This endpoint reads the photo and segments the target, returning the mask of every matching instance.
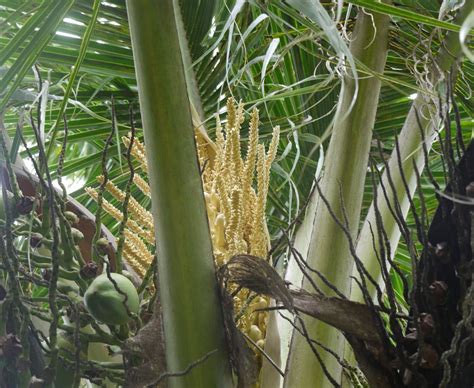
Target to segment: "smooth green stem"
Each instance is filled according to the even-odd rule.
[[[344,211],[347,218],[347,227],[352,239],[356,238],[359,222],[370,146],[381,84],[380,80],[375,75],[358,80],[359,90],[355,103],[349,112],[356,89],[355,80],[346,75],[343,82],[338,109],[328,150],[323,179],[320,184],[322,193],[336,216],[344,224]],[[333,220],[328,208],[320,199],[318,203],[307,259],[309,266],[318,270],[342,293],[349,294],[350,278],[354,261],[350,253],[348,239],[339,225]],[[366,10],[359,10],[350,48],[352,54],[362,66],[370,69],[379,74],[383,73],[386,60],[388,40],[389,16],[377,14],[370,15]],[[286,370],[285,387],[329,387],[333,386],[304,337],[294,331]],[[343,336],[339,331],[313,319],[304,319],[309,337],[321,342],[338,354],[343,354]],[[322,361],[335,383],[340,384],[341,378],[341,366],[333,356],[319,348]],[[321,289],[330,294],[328,289],[314,273],[313,279]],[[303,279],[303,289],[314,291],[308,280]]]
[[[186,29],[185,29],[181,12],[175,13],[176,19],[176,23],[181,50],[186,79],[186,84],[190,102],[196,111],[197,117],[200,125],[205,120],[204,111],[195,74],[193,67],[191,55],[189,48],[188,40],[186,36]]]
[[[224,387],[231,386],[230,368],[225,344],[222,312],[219,300],[208,224],[195,143],[183,64],[176,23],[176,4],[171,0],[156,2],[144,0],[128,0],[127,4],[137,79],[152,195],[152,207],[156,233],[160,294],[163,316],[167,368],[169,372],[181,371],[210,352],[219,350],[203,363],[194,367],[189,373],[182,377],[170,378],[168,382],[171,387]]]

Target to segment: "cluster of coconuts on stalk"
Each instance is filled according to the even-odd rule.
[[[104,332],[118,332],[118,327],[126,324],[139,313],[140,301],[136,288],[127,275],[126,271],[122,274],[108,272],[104,269],[102,274],[98,274],[98,266],[92,262],[87,263],[81,268],[74,256],[72,247],[68,247],[65,220],[70,228],[70,235],[77,251],[79,242],[84,239],[83,233],[75,227],[79,224],[79,217],[73,212],[65,210],[63,221],[58,221],[58,229],[61,241],[59,245],[59,278],[57,284],[57,290],[67,296],[77,306],[76,311],[80,310],[82,300],[88,313],[99,325]],[[55,383],[57,387],[72,386],[74,377],[71,367],[76,351],[76,346],[73,333],[67,331],[59,330],[56,345],[59,350],[59,362],[57,367]],[[43,280],[50,281],[51,271],[48,267],[51,262],[51,249],[54,241],[37,232],[30,233],[31,259],[33,265],[42,268]],[[109,350],[105,344],[98,342],[81,342],[79,356],[81,361],[92,361],[121,362],[121,356],[111,356]],[[10,212],[15,220],[28,215],[36,208],[35,197],[22,196],[15,201],[13,194],[7,191]],[[80,332],[84,334],[97,334],[89,319],[71,314],[65,314],[60,317],[66,326],[75,327],[73,321],[80,318]],[[101,238],[96,243],[97,251],[104,256],[111,247],[107,239]],[[45,336],[49,335],[49,326],[39,319],[33,319],[35,325]],[[5,220],[5,207],[0,194],[0,219]],[[97,382],[103,386],[116,386],[106,379],[98,378]],[[36,222],[33,223],[34,229],[43,231],[42,222],[36,218]],[[68,360],[70,365],[64,364],[64,359]]]
[[[92,262],[86,264],[79,272],[81,278],[94,278],[86,290],[83,298],[86,309],[93,318],[99,322],[109,325],[121,325],[125,324],[132,318],[132,314],[138,314],[139,310],[139,297],[136,289],[132,282],[126,275],[117,273],[106,273],[105,268],[103,274],[96,276],[97,272],[97,266]],[[65,217],[71,225],[71,233],[75,244],[78,244],[84,237],[81,231],[73,227],[79,223],[79,217],[74,213],[70,211],[65,211]],[[105,238],[101,238],[97,242],[98,251],[105,254],[109,247],[109,243]],[[34,240],[39,241],[40,247],[48,249],[47,253],[50,255],[51,242],[35,235]],[[67,267],[77,270],[78,266],[73,264]]]

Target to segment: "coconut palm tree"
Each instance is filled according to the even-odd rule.
[[[207,1],[195,2],[94,1],[28,2],[1,0],[0,89],[3,133],[8,135],[10,160],[26,159],[26,150],[20,146],[22,133],[36,156],[41,150],[34,132],[42,139],[53,180],[63,154],[62,176],[72,185],[67,192],[95,213],[98,207],[85,192],[85,186],[97,186],[96,177],[103,173],[104,142],[108,146],[106,164],[108,179],[124,189],[129,181],[128,162],[119,138],[131,131],[130,108],[142,115],[137,121],[137,139],[145,139],[156,229],[161,308],[163,312],[167,369],[158,372],[183,370],[216,348],[219,353],[181,377],[171,377],[169,383],[178,386],[231,386],[228,364],[233,352],[224,346],[225,325],[219,303],[193,134],[185,129],[196,125],[211,138],[216,137],[212,116],[217,112],[224,120],[226,96],[244,100],[246,112],[259,107],[262,139],[269,138],[275,125],[282,128],[269,186],[267,213],[273,265],[291,283],[313,293],[314,282],[329,296],[335,287],[340,294],[360,302],[370,303],[351,278],[362,279],[361,264],[382,288],[388,286],[405,315],[410,313],[403,283],[411,282],[413,247],[389,208],[400,203],[400,219],[412,234],[417,228],[412,209],[433,215],[438,205],[432,185],[421,183],[417,176],[427,164],[436,182],[444,178],[438,132],[452,125],[467,142],[472,134],[472,104],[469,99],[473,73],[472,62],[457,59],[472,48],[469,44],[473,5],[430,0],[393,2],[385,1],[310,2],[295,0],[284,2]],[[265,349],[276,361],[280,353],[279,368],[286,372],[283,380],[268,361],[263,361],[261,383],[265,386],[332,386],[345,381],[348,369],[332,354],[308,344],[308,336],[355,365],[341,332],[311,317],[298,322],[309,332],[305,336],[275,314],[268,324],[279,328],[279,332],[268,330]],[[378,241],[385,239],[391,248],[386,257],[394,267],[387,278],[378,262],[381,254]],[[333,289],[317,276],[304,276],[297,265],[295,249],[309,266],[321,272]],[[389,170],[396,195],[385,199],[376,173],[387,186]],[[119,233],[122,224],[105,215],[103,221],[112,232]],[[456,100],[456,121],[446,121],[445,105],[451,106]],[[150,200],[134,186],[131,195],[147,207]],[[31,108],[38,109],[38,128],[31,127]],[[417,188],[425,200],[412,203],[408,200]],[[65,115],[68,127],[66,150],[62,149]],[[381,237],[375,223],[382,223],[387,237]],[[245,144],[250,134],[244,126],[240,135]],[[368,296],[377,298],[375,285],[367,288]],[[345,222],[346,230],[336,223],[333,216]],[[278,351],[271,354],[270,345],[275,344]]]

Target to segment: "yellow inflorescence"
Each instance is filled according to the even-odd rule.
[[[142,143],[136,139],[134,139],[133,147],[132,148],[131,153],[134,158],[141,164],[141,166],[145,173],[149,172],[148,171],[148,166],[145,154],[145,149]],[[130,141],[131,137],[129,136],[124,136],[123,135],[122,140],[124,144],[127,148],[130,146]]]
[[[251,113],[248,142],[245,159],[242,158],[240,144],[240,132],[244,119],[243,103],[236,104],[235,100],[229,99],[227,103],[227,120],[224,133],[218,116],[216,126],[216,141],[214,142],[197,130],[195,132],[207,210],[213,245],[216,265],[221,266],[236,254],[249,254],[261,257],[267,257],[270,241],[265,216],[266,201],[269,183],[270,169],[276,155],[279,138],[279,127],[274,128],[272,139],[267,152],[263,144],[258,143],[259,114],[256,108]],[[130,198],[128,211],[131,217],[126,225],[124,254],[127,260],[136,272],[142,275],[154,258],[145,243],[154,244],[152,215],[133,198]],[[255,310],[267,308],[270,301],[266,297],[254,295],[247,290],[242,290],[234,297],[234,307],[239,318],[237,324],[260,347],[264,346],[268,313]],[[131,153],[139,162],[144,172],[148,172],[144,146],[136,138]],[[107,182],[104,190],[122,203],[126,194],[111,182]],[[136,174],[134,180],[135,185],[146,195],[150,197],[150,187],[140,175]],[[121,220],[122,213],[109,202],[104,201],[103,209],[117,220]],[[97,192],[89,187],[87,191],[92,198],[97,199]],[[125,147],[130,145],[130,137],[122,137]],[[103,178],[99,177],[101,183]]]
[[[212,165],[212,170],[202,176],[216,263],[220,267],[236,254],[250,254],[266,258],[270,243],[265,216],[265,211],[271,165],[276,155],[279,138],[279,127],[274,129],[272,140],[267,153],[263,144],[258,144],[258,133],[259,119],[258,110],[254,109],[251,113],[248,142],[245,159],[242,158],[240,146],[240,131],[244,118],[243,107],[241,103],[237,105],[233,99],[227,101],[227,121],[224,134],[218,118],[216,125],[216,142],[212,145],[216,152]],[[240,329],[262,348],[264,345],[268,313],[255,311],[269,306],[268,298],[251,294],[248,290],[242,290],[234,297],[234,307],[239,318],[237,323]],[[198,151],[201,167],[207,163],[205,153],[201,151],[204,146],[197,132]]]
[[[133,180],[133,181],[135,184],[140,190],[144,194],[148,197],[151,197],[151,194],[150,189],[148,184],[139,174],[135,174]]]
[[[143,277],[153,260],[153,255],[148,248],[155,245],[154,228],[153,221],[151,213],[144,208],[132,197],[130,197],[128,208],[129,215],[124,233],[124,246],[123,253],[125,258],[128,263],[137,274]],[[123,202],[127,195],[109,180],[105,186],[105,191],[118,201]],[[102,206],[103,210],[118,221],[123,221],[123,213],[112,204],[104,198]],[[149,187],[145,180],[138,175],[134,175],[138,178],[133,180],[145,195],[149,191]],[[92,188],[85,188],[90,197],[97,201],[98,197],[98,192]],[[103,177],[99,175],[98,181],[103,183]],[[135,182],[139,181],[140,185]]]
[[[154,229],[153,220],[152,214],[139,204],[137,200],[130,195],[128,207],[129,214],[136,220],[139,220],[143,225],[147,229],[154,233]],[[127,194],[121,190],[111,181],[107,181],[105,187],[106,191],[110,193],[115,199],[123,203]],[[100,183],[104,182],[103,181],[103,177],[102,175],[97,178]]]

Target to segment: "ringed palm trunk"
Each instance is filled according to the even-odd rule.
[[[330,144],[327,152],[325,170],[321,185],[321,189],[329,204],[339,219],[343,220],[341,197],[344,205],[352,238],[356,238],[358,227],[372,133],[380,90],[380,80],[373,75],[359,80],[359,90],[355,104],[349,113],[349,108],[354,97],[355,89],[355,81],[347,76],[344,80]],[[348,295],[350,291],[349,277],[352,273],[353,260],[350,255],[348,243],[344,233],[331,217],[325,204],[319,198],[307,259],[309,265],[319,270],[343,293]],[[378,73],[383,73],[386,60],[389,17],[377,14],[371,15],[361,10],[358,15],[350,49],[353,55],[361,64]],[[285,387],[324,387],[333,385],[327,378],[306,340],[295,331],[292,339],[286,371]],[[311,319],[304,320],[310,338],[316,339],[340,355],[343,350],[343,337],[338,331],[318,321]],[[341,369],[334,357],[319,349],[322,362],[336,382],[340,383]],[[317,277],[313,278],[323,291],[330,293]],[[311,290],[310,282],[306,278],[303,282],[303,289]]]
[[[205,361],[196,366],[183,377],[171,377],[168,381],[171,387],[226,387],[231,385],[230,369],[224,339],[223,319],[218,294],[211,243],[199,170],[188,96],[176,24],[177,3],[172,0],[153,1],[143,0],[128,0],[127,4],[145,139],[156,234],[160,291],[163,318],[167,367],[169,372],[181,371],[210,352],[215,352]]]

